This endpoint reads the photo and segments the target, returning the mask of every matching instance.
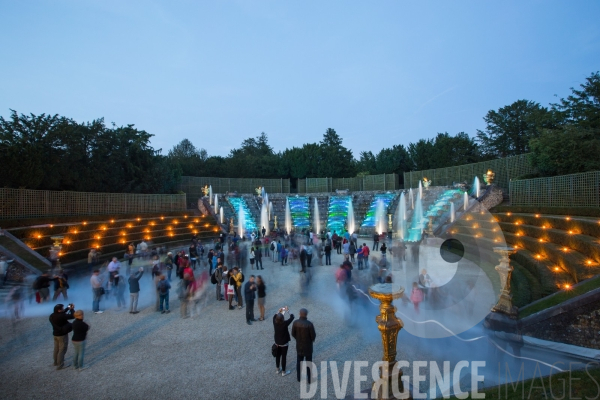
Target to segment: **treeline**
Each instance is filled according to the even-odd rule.
[[[277,152],[269,145],[266,133],[245,140],[225,157],[210,154],[187,139],[182,140],[164,155],[150,146],[151,134],[131,126],[106,126],[103,119],[82,123],[56,115],[24,115],[12,110],[9,118],[0,117],[0,185],[6,187],[38,189],[110,192],[173,193],[181,175],[250,178],[350,177],[369,174],[394,173],[445,167],[528,153],[541,177],[600,169],[600,73],[591,74],[579,88],[572,88],[568,97],[546,107],[532,101],[520,100],[497,110],[491,110],[484,116],[485,128],[472,137],[462,131],[454,135],[439,133],[433,138],[420,140],[407,146],[396,144],[374,153],[365,150],[356,155],[343,145],[342,137],[333,129],[327,129],[319,143],[308,143]]]

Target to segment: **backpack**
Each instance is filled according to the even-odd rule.
[[[158,287],[158,291],[162,294],[166,294],[168,291],[167,283],[166,280],[162,280],[161,282],[160,280]]]
[[[241,282],[243,283],[245,281],[245,277],[243,273],[240,271],[241,275]]]
[[[215,276],[215,272],[216,273],[218,269],[216,269],[211,275],[211,283],[213,284],[217,284],[217,280]]]
[[[41,280],[39,276],[33,283],[32,287],[34,290],[38,290],[41,289]]]
[[[270,249],[273,250],[275,249],[274,244],[275,243],[271,243]]]

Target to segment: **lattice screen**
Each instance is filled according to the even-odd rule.
[[[0,219],[29,218],[53,216],[99,215],[114,214],[147,213],[166,211],[186,211],[186,194],[169,195],[114,193],[96,193],[86,192],[52,191],[0,188]]]
[[[600,207],[600,172],[595,171],[583,173],[544,178],[511,181],[510,185],[510,191],[511,205],[520,206],[580,207]]]
[[[483,183],[483,176],[490,168],[495,174],[495,179],[494,183],[503,188],[508,189],[510,180],[528,174],[533,173],[534,169],[530,166],[527,154],[516,156],[482,162],[451,167],[418,171],[413,171],[404,173],[404,188],[414,188],[418,186],[418,182],[425,177],[432,180],[433,186],[449,186],[458,182],[466,182],[471,183],[476,175]]]

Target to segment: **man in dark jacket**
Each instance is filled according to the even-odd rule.
[[[254,281],[256,276],[251,275],[248,282],[247,281],[244,287],[244,292],[246,303],[246,315],[247,325],[251,325],[253,321],[257,321],[254,317],[253,309],[254,305],[255,293],[257,289],[256,285]]]
[[[68,334],[72,329],[69,320],[74,318],[73,312],[74,310],[74,306],[70,304],[65,313],[64,304],[57,304],[54,308],[54,312],[50,315],[49,320],[53,328],[54,344],[54,351],[53,355],[54,365],[59,370],[69,367],[70,364],[64,365],[64,357],[68,348]]]
[[[305,360],[307,363],[312,362],[313,342],[315,341],[316,335],[313,324],[307,320],[307,310],[303,308],[300,311],[300,318],[293,323],[292,328],[292,335],[296,341],[297,359],[297,379],[300,383],[301,371],[301,362]],[[311,379],[310,370],[307,365],[307,381],[310,385]]]
[[[303,246],[302,244],[301,249],[299,256],[301,265],[301,268],[302,272],[306,272],[306,271],[307,252],[304,245]]]
[[[261,244],[260,244],[256,247],[255,248],[255,260],[257,269],[265,269],[263,268],[262,259],[262,255]]]
[[[144,272],[143,267],[140,267],[137,273],[130,275],[128,280],[129,284],[130,298],[130,309],[129,313],[136,314],[140,312],[137,311],[137,307],[139,295],[140,290],[139,281],[142,276]]]

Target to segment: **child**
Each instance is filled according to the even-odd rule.
[[[72,341],[74,349],[74,361],[73,363],[74,369],[80,369],[78,370],[86,369],[88,366],[84,367],[84,361],[85,343],[87,332],[90,328],[88,324],[83,321],[84,315],[83,310],[76,310],[74,314],[75,319],[72,325],[73,330]]]
[[[417,282],[413,282],[413,286],[412,291],[410,298],[414,306],[414,309],[417,314],[419,314],[419,303],[422,302],[423,298],[423,294],[421,290],[419,288]]]

